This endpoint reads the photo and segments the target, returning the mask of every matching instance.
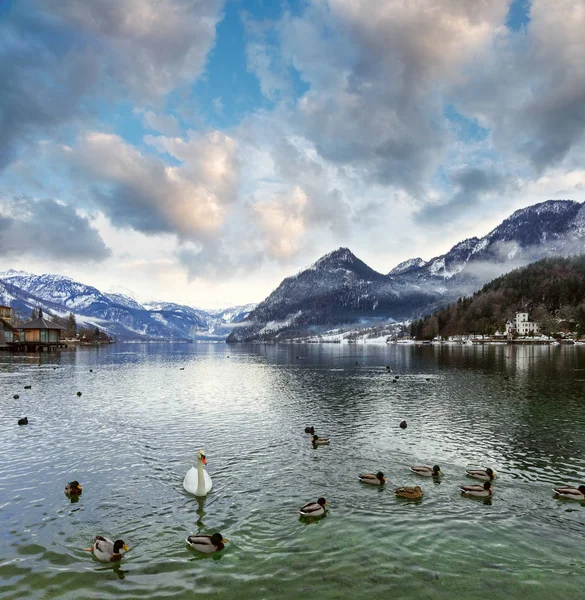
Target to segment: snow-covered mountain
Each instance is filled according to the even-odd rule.
[[[399,320],[424,314],[478,289],[488,281],[513,269],[548,256],[579,254],[585,252],[585,204],[567,200],[551,200],[517,211],[482,238],[469,238],[455,245],[446,253],[426,261],[420,258],[413,258],[398,264],[386,276],[374,271],[344,247],[325,256],[299,274],[288,278],[245,319],[228,337],[229,342],[283,339],[320,331],[333,326],[363,322],[367,326],[376,318]]]
[[[46,312],[64,316],[71,312],[75,313],[78,324],[99,328],[119,338],[222,340],[226,338],[231,328],[223,317],[223,313],[232,314],[234,319],[241,319],[248,314],[250,307],[235,307],[226,309],[217,316],[189,306],[166,302],[140,304],[129,290],[114,290],[105,294],[96,288],[59,275],[37,275],[20,271],[10,270],[0,274],[0,303],[11,305],[24,316],[30,314],[31,309],[41,307]]]

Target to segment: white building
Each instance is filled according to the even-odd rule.
[[[529,321],[528,318],[529,317],[528,313],[522,312],[517,312],[514,321],[507,321],[506,324],[505,334],[509,335],[516,333],[521,336],[531,335],[531,333],[536,334],[540,333],[540,328],[538,323]]]

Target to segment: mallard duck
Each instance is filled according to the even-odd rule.
[[[417,499],[423,497],[423,492],[420,486],[413,487],[400,487],[395,490],[395,495],[399,497],[410,499]]]
[[[564,498],[568,499],[581,500],[585,500],[585,485],[581,485],[577,488],[568,486],[553,488],[554,493]]]
[[[466,472],[468,476],[477,479],[487,481],[492,481],[496,478],[496,473],[492,469],[488,467],[488,468],[481,470],[467,470]]]
[[[117,540],[114,542],[107,538],[102,536],[96,536],[93,546],[87,549],[88,551],[92,552],[97,559],[103,562],[116,562],[121,560],[122,556],[120,550],[128,551],[129,549],[123,540]]]
[[[213,485],[211,478],[205,469],[203,469],[203,464],[207,465],[207,462],[204,450],[199,450],[197,454],[197,467],[191,467],[184,478],[183,486],[186,491],[199,497],[206,496],[211,490]]]
[[[32,389],[32,386],[31,385],[28,385],[24,386],[24,389]]]
[[[186,540],[190,547],[200,552],[208,554],[222,550],[225,546],[224,545],[227,541],[220,533],[216,533],[211,536],[207,535],[197,535],[189,536]]]
[[[400,424],[400,428],[405,429],[407,428],[407,423],[404,419]]]
[[[322,497],[315,502],[309,503],[305,505],[299,509],[299,513],[301,517],[317,517],[322,516],[325,512],[325,507],[329,503]]]
[[[314,426],[310,426],[312,427],[305,427],[305,433],[309,433],[313,435],[315,434]]]
[[[18,425],[27,425],[28,423],[28,419],[29,418],[25,417],[18,420]]]
[[[476,497],[486,497],[492,495],[491,484],[488,480],[482,485],[473,485],[461,486],[460,490],[464,495]]]
[[[327,437],[320,437],[316,434],[312,436],[312,441],[313,445],[325,445],[330,443],[330,439]]]
[[[82,494],[82,488],[78,481],[72,481],[72,482],[67,483],[64,489],[64,493],[69,496],[78,496]]]
[[[435,464],[432,468],[427,466],[414,466],[410,467],[411,471],[419,475],[427,477],[438,476],[443,474],[439,466]]]
[[[386,479],[384,476],[383,472],[380,471],[374,474],[374,473],[359,474],[358,477],[360,481],[368,484],[375,485],[382,485],[386,483]]]
[[[81,398],[81,392],[77,392],[77,397],[80,398]]]

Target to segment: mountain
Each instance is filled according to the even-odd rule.
[[[568,258],[559,257],[542,259],[497,278],[488,283],[470,297],[461,298],[457,302],[442,308],[425,318],[411,322],[411,335],[416,338],[431,339],[438,335],[445,337],[456,335],[479,334],[491,335],[498,331],[503,332],[506,320],[512,320],[516,312],[529,312],[532,320],[539,323],[541,331],[548,335],[564,330],[575,331],[581,336],[585,333],[585,254]]]
[[[434,294],[428,294],[417,286],[407,285],[398,277],[384,275],[373,270],[346,248],[341,248],[320,259],[306,270],[284,280],[276,290],[263,302],[258,305],[228,337],[228,342],[251,341],[295,336],[307,331],[314,326],[319,327],[370,321],[382,318],[405,318],[412,313],[412,307],[425,305],[434,300]]]
[[[105,294],[96,288],[63,276],[46,274],[40,275],[11,270],[0,274],[0,302],[11,305],[23,316],[27,316],[33,308],[41,307],[45,312],[63,315],[73,312],[79,325],[97,327],[120,339],[177,339],[224,340],[229,332],[222,314],[215,316],[196,308],[169,302],[140,304],[128,290],[116,290]],[[232,315],[232,321],[242,318],[249,313],[250,307],[235,307],[222,311]]]
[[[511,270],[545,257],[583,253],[585,249],[585,205],[569,200],[550,200],[517,211],[482,238],[472,237],[459,242],[446,253],[426,261],[420,258],[413,258],[399,264],[386,275],[374,271],[344,247],[323,257],[307,269],[283,281],[228,337],[228,342],[274,340],[315,333],[339,324],[355,324],[361,321],[368,326],[372,318],[396,320],[418,317],[478,289],[486,282]]]

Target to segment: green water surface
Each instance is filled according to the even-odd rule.
[[[585,483],[585,347],[286,345],[231,346],[214,344],[144,345],[70,350],[54,356],[0,354],[0,597],[4,599],[273,598],[432,599],[579,598],[585,583],[585,505],[553,497],[552,486]],[[182,480],[200,447],[206,450],[214,490],[201,501],[183,491]],[[84,550],[97,534],[124,539],[131,549],[119,566],[103,565]],[[498,471],[491,500],[462,498],[457,486],[472,483],[464,469],[487,466]],[[202,556],[185,545],[186,535],[219,531],[230,541],[222,553]],[[308,523],[298,519],[298,507],[321,496],[329,501],[327,517]],[[421,478],[408,471],[409,464],[439,464],[446,475],[440,480]],[[383,488],[368,487],[357,480],[358,472],[384,470],[391,483]],[[421,502],[395,499],[393,485],[421,485],[425,493]],[[303,427],[310,425],[331,438],[331,445],[314,449]],[[80,501],[71,503],[62,492],[66,481],[80,480],[84,491]],[[17,420],[26,414],[30,425],[19,428]],[[397,426],[403,418],[409,423],[405,431]]]

